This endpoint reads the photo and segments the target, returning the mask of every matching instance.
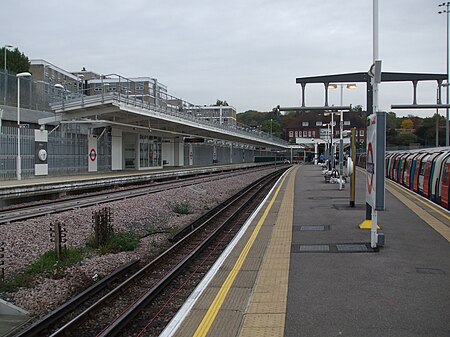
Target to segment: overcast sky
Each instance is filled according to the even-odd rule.
[[[228,0],[224,1],[210,0],[97,0],[18,0],[1,2],[0,45],[9,44],[16,46],[31,59],[43,59],[69,71],[78,71],[84,68],[102,74],[117,73],[126,77],[148,76],[155,77],[168,87],[169,93],[195,104],[213,104],[217,99],[226,100],[240,112],[251,109],[267,111],[279,104],[283,106],[298,106],[300,102],[300,86],[295,83],[297,77],[353,72],[367,71],[372,63],[372,0]],[[438,14],[440,0],[379,0],[379,56],[383,63],[383,71],[446,73],[446,17]],[[380,91],[380,108],[390,110],[390,104],[408,104],[412,102],[412,85],[408,84],[382,84]],[[323,85],[307,86],[306,103],[310,106],[324,105]],[[436,83],[419,84],[418,103],[434,103],[436,99]],[[361,83],[357,90],[344,90],[344,104],[365,105],[365,88]],[[340,105],[340,89],[330,92],[330,104]],[[414,112],[421,117],[430,116],[436,111]],[[397,111],[398,116],[408,114],[412,111]]]

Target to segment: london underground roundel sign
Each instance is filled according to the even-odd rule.
[[[95,161],[96,159],[97,153],[96,155],[96,150],[93,148],[90,150],[89,157],[91,161]]]

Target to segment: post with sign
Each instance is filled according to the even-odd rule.
[[[347,167],[350,173],[350,166],[352,166],[350,182],[350,207],[355,207],[356,189],[356,173],[353,167],[356,163],[356,129],[354,126],[351,130],[351,146],[350,153],[351,157],[347,164]]]
[[[48,175],[48,155],[47,151],[48,137],[48,130],[34,130],[35,136],[35,176],[42,175]]]
[[[384,210],[384,192],[385,188],[384,184],[385,174],[385,112],[378,112],[378,86],[381,81],[382,74],[381,69],[382,62],[379,58],[378,47],[378,0],[373,0],[373,62],[368,74],[371,76],[372,98],[372,113],[368,118],[367,136],[366,167],[367,171],[366,186],[366,203],[371,210],[371,247],[375,248],[379,245],[384,245],[384,235],[378,235],[377,230],[378,225],[377,210]]]
[[[385,171],[385,112],[378,112],[368,117],[369,123],[367,130],[367,149],[366,168],[367,172],[366,185],[366,202],[371,206],[372,210],[371,237],[371,247],[373,248],[377,247],[378,241],[377,224],[378,226],[377,215],[377,211],[384,210],[385,192],[385,179],[384,175]]]
[[[97,172],[97,136],[93,135],[89,135],[88,140],[88,172]]]

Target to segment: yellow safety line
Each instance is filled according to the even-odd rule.
[[[410,200],[405,196],[400,193],[400,191],[391,187],[388,187],[391,193],[396,197],[415,213],[442,236],[450,243],[450,228],[446,225],[433,216],[428,212],[422,208],[417,204]]]
[[[431,209],[445,218],[450,220],[450,217],[442,211],[431,205],[431,201],[424,201],[414,193],[402,187],[396,183],[386,178],[386,180],[391,186],[386,185],[389,191],[392,194],[403,203],[430,226],[435,230],[449,242],[450,242],[450,227],[442,222],[422,208],[417,204],[407,198],[400,192],[404,192],[430,209]],[[365,170],[358,167],[363,173]]]
[[[276,191],[255,228],[252,234],[236,262],[219,291],[193,336],[196,337],[203,337],[207,335],[231,287],[249,252],[265,220],[268,215],[279,192],[287,176],[287,173],[283,178]]]
[[[446,214],[437,208],[430,204],[433,202],[428,200],[424,201],[413,192],[412,192],[406,188],[403,188],[401,184],[400,186],[398,183],[394,182],[387,178],[385,178],[385,182],[386,181],[394,187],[400,190],[401,191],[408,193],[410,196],[415,198],[416,200],[421,202],[421,203],[434,211],[449,220],[450,220],[450,216]],[[363,168],[357,167],[361,172],[361,173],[365,173],[365,171]]]
[[[385,180],[395,188],[401,191],[405,192],[415,199],[434,211],[449,220],[450,220],[450,215],[448,215],[443,212],[429,203],[431,203],[431,201],[425,201],[423,200],[412,192],[407,189],[396,185],[397,184],[387,179]]]

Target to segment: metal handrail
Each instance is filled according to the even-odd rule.
[[[119,104],[123,104],[141,108],[141,109],[175,117],[182,121],[190,121],[202,125],[220,132],[226,131],[258,140],[270,141],[277,145],[288,146],[287,142],[276,137],[272,137],[268,134],[264,133],[257,134],[235,127],[231,127],[227,125],[218,125],[210,121],[198,118],[195,115],[184,113],[185,110],[173,105],[156,105],[151,103],[150,101],[146,102],[142,98],[141,102],[137,102],[136,95],[133,98],[128,95],[116,92],[109,92],[90,96],[85,96],[83,100],[79,98],[72,98],[64,101],[64,109],[61,102],[50,104],[53,110],[67,111],[73,108],[82,107],[99,104],[111,104],[115,102]],[[190,106],[194,111],[197,106]],[[167,96],[174,97],[169,95]]]

